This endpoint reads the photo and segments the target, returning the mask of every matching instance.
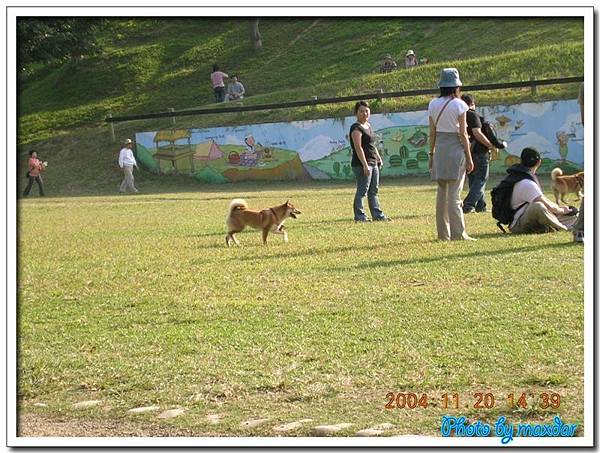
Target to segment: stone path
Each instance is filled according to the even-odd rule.
[[[254,428],[263,424],[270,420],[271,419],[265,418],[261,418],[263,419],[258,419],[248,420],[240,423],[241,428]]]
[[[169,419],[177,417],[184,414],[185,410],[185,409],[180,408],[177,408],[173,409],[167,410],[158,415],[158,418],[163,419]]]
[[[89,401],[84,401],[73,404],[73,408],[76,409],[83,409],[93,407],[102,404],[102,400],[87,400]]]
[[[288,432],[296,429],[300,427],[305,423],[308,423],[313,421],[313,419],[303,419],[298,421],[284,424],[273,427],[272,429],[274,432],[281,433]]]
[[[324,424],[313,426],[310,433],[314,436],[327,436],[346,431],[345,436],[350,437],[354,436],[361,437],[375,437],[384,435],[388,431],[394,429],[395,425],[388,423],[383,423],[366,428],[360,429],[351,434],[349,431],[354,425],[351,423],[339,423],[335,424]],[[279,435],[285,435],[294,431],[307,424],[311,424],[315,421],[310,418],[306,418],[298,420],[279,424],[271,427],[272,432]],[[269,418],[253,418],[240,422],[239,426],[247,431],[264,425],[272,420]],[[186,413],[186,408],[177,407],[161,411],[156,417],[159,419],[171,419],[182,416]],[[72,408],[80,410],[104,405],[104,408],[108,408],[102,400],[87,400],[72,404]],[[127,410],[128,414],[136,415],[141,414],[146,414],[160,411],[160,406],[156,405],[136,407]],[[206,415],[206,420],[213,425],[219,424],[226,415],[221,414],[210,413]],[[47,408],[47,403],[37,402],[32,406]],[[401,437],[397,435],[395,437]]]
[[[133,408],[127,411],[129,413],[139,414],[149,412],[156,411],[160,409],[159,406],[145,406],[147,407],[143,407]]]

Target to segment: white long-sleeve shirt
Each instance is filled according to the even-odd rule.
[[[137,163],[134,156],[133,151],[130,149],[125,147],[120,150],[119,159],[118,163],[121,168],[125,166],[132,166],[130,167],[136,166],[137,168]]]

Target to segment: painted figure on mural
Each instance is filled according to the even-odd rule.
[[[502,140],[509,141],[510,137],[510,127],[511,129],[510,123],[513,121],[503,113],[495,118],[496,122],[497,122],[495,127],[497,132],[498,139]]]
[[[258,156],[256,152],[256,143],[253,135],[248,135],[244,138],[244,142],[246,146],[246,151],[241,154],[240,159],[240,165],[245,166],[252,167],[258,165]]]
[[[566,162],[568,153],[568,148],[569,134],[563,131],[559,131],[556,133],[556,137],[558,141],[559,147],[559,154],[563,163]]]

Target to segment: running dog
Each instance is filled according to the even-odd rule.
[[[559,204],[559,195],[561,201],[566,204],[567,204],[564,198],[567,193],[576,193],[578,196],[577,200],[579,200],[583,194],[584,180],[584,172],[579,172],[573,175],[563,175],[561,168],[556,168],[551,171],[552,187],[556,199],[556,203]]]
[[[288,201],[280,205],[258,211],[249,209],[246,202],[241,199],[233,199],[230,204],[226,223],[228,230],[226,237],[226,244],[229,248],[233,242],[237,245],[241,245],[234,235],[248,226],[262,231],[263,244],[267,245],[267,237],[270,232],[283,235],[284,242],[288,242],[288,236],[283,224],[286,218],[291,217],[295,219],[297,214],[301,213]]]

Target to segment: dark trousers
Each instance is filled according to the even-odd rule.
[[[43,181],[41,175],[39,176],[29,176],[29,180],[28,184],[23,193],[24,197],[28,196],[33,185],[34,181],[37,182],[39,188],[39,192],[40,196],[45,196],[43,185]]]
[[[488,152],[472,152],[472,158],[474,165],[474,171],[468,174],[469,188],[469,192],[463,203],[463,211],[466,211],[474,209],[479,212],[486,210],[485,193],[485,186],[489,176],[489,161],[490,157]]]
[[[225,88],[223,87],[216,87],[214,88],[215,98],[216,102],[219,103],[224,102],[225,98]]]

